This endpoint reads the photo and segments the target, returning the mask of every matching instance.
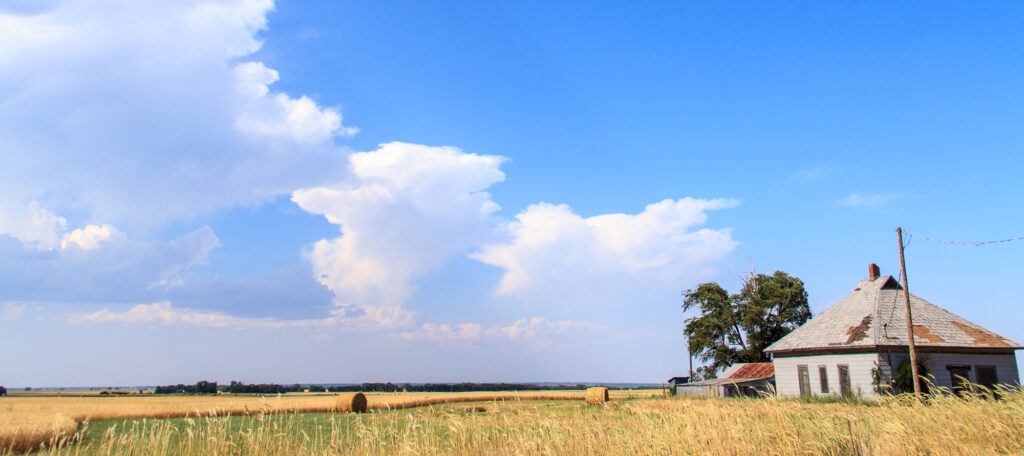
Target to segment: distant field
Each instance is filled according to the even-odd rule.
[[[277,395],[226,394],[213,396],[199,395],[167,395],[137,394],[100,396],[99,391],[70,394],[66,392],[42,391],[23,392],[19,391],[0,399],[0,449],[14,447],[20,448],[33,447],[56,438],[70,438],[76,433],[82,422],[129,418],[160,418],[293,413],[326,413],[333,411],[337,393],[292,393]],[[380,410],[402,409],[427,405],[440,402],[544,400],[583,400],[583,391],[531,391],[527,392],[423,393],[367,393],[368,408]],[[613,398],[648,397],[661,394],[661,390],[612,391]]]
[[[86,425],[72,425],[69,435],[77,440],[46,450],[42,454],[172,454],[195,455],[218,454],[261,455],[290,454],[686,454],[786,455],[919,454],[939,455],[1024,453],[1024,393],[1020,389],[1005,393],[1001,399],[937,397],[922,405],[905,396],[873,404],[838,402],[805,403],[797,400],[660,398],[661,391],[613,392],[612,402],[591,407],[578,400],[545,400],[542,396],[553,392],[522,393],[521,400],[486,400],[491,393],[450,394],[438,393],[368,395],[371,405],[379,409],[363,414],[309,412],[309,408],[329,408],[334,396],[215,397],[27,398],[0,398],[0,429],[8,429],[9,423],[49,423],[57,413],[70,418],[83,413],[93,417]],[[120,414],[180,412],[190,407],[205,415],[210,410],[249,409],[251,415],[138,420],[111,417]],[[433,400],[456,399],[477,401],[392,410],[383,407],[422,402],[428,397]],[[559,392],[567,396],[580,396],[583,392]],[[260,413],[292,410],[300,413]]]
[[[66,389],[62,390],[56,389],[37,389],[28,391],[22,390],[8,390],[8,396],[21,398],[28,397],[96,397],[103,396],[102,392],[115,393],[114,395],[132,395],[136,396],[153,394],[153,388],[144,389],[142,394],[139,393],[139,389],[112,389],[106,390],[84,389]]]

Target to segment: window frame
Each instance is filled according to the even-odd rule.
[[[975,365],[973,366],[975,373],[975,381],[977,385],[984,386],[991,390],[995,391],[995,386],[999,383],[997,367],[995,365],[987,364],[982,365]],[[992,380],[991,384],[986,384],[982,378],[982,369],[986,370],[991,369],[992,375]]]
[[[798,365],[798,381],[800,393],[801,396],[809,395],[811,394],[810,387],[810,383],[809,370],[807,365]]]
[[[818,366],[820,386],[822,394],[829,394],[830,390],[828,382],[827,366],[823,364]]]
[[[958,397],[962,397],[964,393],[970,391],[971,374],[972,366],[960,364],[951,364],[946,366],[947,371],[949,372],[952,392]],[[960,375],[953,372],[956,371],[962,371],[966,375]]]
[[[849,364],[837,364],[837,370],[840,389],[840,395],[844,396],[852,395],[852,382]]]

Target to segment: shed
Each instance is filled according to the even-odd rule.
[[[676,376],[676,377],[669,378],[667,382],[670,388],[675,388],[678,386],[689,382],[689,376]]]
[[[719,378],[683,384],[677,387],[677,395],[729,397],[738,397],[743,396],[758,397],[763,393],[771,393],[774,388],[775,380],[773,363],[737,363],[725,370]]]
[[[881,276],[876,265],[870,264],[868,278],[860,281],[852,293],[768,347],[765,352],[773,355],[778,395],[800,395],[847,394],[869,398],[889,389],[894,373],[909,357],[904,288],[891,276]],[[966,388],[965,380],[989,387],[999,384],[1019,384],[1019,375],[1014,351],[1023,347],[1018,344],[912,294],[910,298],[913,320],[913,332],[918,355],[927,365],[936,385],[958,392]]]

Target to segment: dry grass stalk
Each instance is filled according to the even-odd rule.
[[[186,396],[170,395],[166,396],[136,395],[120,397],[79,396],[75,397],[37,394],[32,396],[0,398],[0,454],[13,447],[19,450],[37,448],[42,444],[48,444],[70,440],[81,422],[119,419],[166,419],[304,413],[328,413],[336,410],[338,397],[334,394],[293,394],[272,396],[246,395]],[[420,393],[371,393],[365,395],[368,410],[399,410],[448,403],[471,402],[504,402],[570,400],[583,400],[581,392],[565,391],[532,391],[528,392]],[[614,391],[614,397],[653,397],[654,391]]]
[[[105,423],[78,443],[45,450],[44,455],[177,454],[184,455],[228,454],[252,456],[326,454],[381,455],[576,454],[612,455],[713,454],[746,455],[878,455],[903,454],[957,455],[1024,454],[1024,391],[1018,388],[1001,392],[1002,400],[994,401],[982,394],[961,399],[949,396],[933,397],[920,404],[908,396],[887,398],[874,405],[854,403],[811,403],[779,399],[678,398],[614,402],[598,409],[579,402],[557,403],[510,401],[492,403],[486,413],[438,413],[438,409],[387,411],[366,414],[260,415],[239,419],[216,417],[172,421],[158,420]],[[387,399],[395,401],[402,395],[390,395]]]
[[[69,419],[58,419],[48,428],[18,428],[0,433],[0,454],[7,452],[19,453],[32,451],[50,447],[60,447],[78,441],[78,423]]]
[[[329,413],[338,410],[338,395],[241,396],[128,396],[115,398],[38,396],[0,399],[0,455],[12,450],[23,451],[72,442],[81,423],[117,419],[208,418],[212,417],[309,413]],[[367,410],[399,410],[453,403],[488,402],[515,404],[527,401],[581,401],[585,398],[581,391],[524,391],[520,392],[468,392],[456,393],[434,392],[429,393],[379,392],[365,394]],[[656,390],[619,390],[612,393],[614,398],[651,398]]]

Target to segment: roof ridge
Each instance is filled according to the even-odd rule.
[[[884,323],[884,327],[886,330],[884,337],[885,342],[889,342],[894,337],[889,337],[887,328],[893,321],[896,315],[898,303],[902,293],[906,293],[902,287],[894,290],[892,303],[889,305],[888,316]],[[880,299],[883,293],[879,292],[879,297]],[[881,336],[876,342],[883,340]],[[894,338],[898,339],[898,335]]]
[[[874,288],[874,302],[873,306],[871,328],[872,334],[871,343],[877,344],[880,339],[881,334],[881,329],[883,325],[882,320],[882,316],[880,306],[882,293],[881,292],[881,288],[888,280],[882,281],[882,285]]]
[[[913,320],[911,330],[917,343],[934,348],[941,347],[979,349],[1022,349],[1021,345],[984,327],[948,309],[907,291],[892,275],[861,280],[852,292],[824,310],[765,349],[769,353],[811,349],[836,350],[877,346],[906,345],[909,336],[904,305],[907,298],[911,301]]]

